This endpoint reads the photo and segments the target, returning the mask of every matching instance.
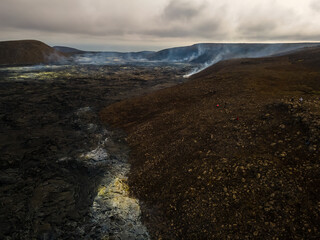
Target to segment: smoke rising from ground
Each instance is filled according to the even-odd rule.
[[[167,64],[186,64],[193,68],[195,68],[184,76],[188,77],[220,61],[235,58],[254,58],[263,57],[285,53],[305,47],[319,46],[320,44],[314,43],[286,44],[216,44],[204,43],[189,46],[166,49],[156,52],[147,51],[139,52],[85,52],[75,49],[64,47],[56,47],[52,54],[44,56],[46,60],[44,63],[54,64],[52,66],[61,65],[59,66],[70,65],[137,65],[152,66]],[[40,65],[36,68],[47,68],[47,65]],[[67,54],[71,50],[76,52]],[[57,52],[58,48],[63,52]]]
[[[60,64],[91,65],[108,65],[131,64],[149,64],[176,63],[184,63],[196,66],[193,71],[185,75],[186,78],[222,60],[237,58],[256,58],[285,53],[305,47],[319,46],[320,44],[314,43],[282,44],[216,44],[204,43],[190,46],[166,49],[156,52],[147,51],[141,52],[129,52],[125,53],[121,52],[84,52],[72,55],[69,59],[61,57],[59,63]],[[58,56],[52,56],[55,58]]]
[[[189,73],[183,76],[187,78],[222,60],[232,59],[237,58],[256,58],[269,56],[274,55],[281,54],[302,48],[308,46],[303,44],[267,44],[269,45],[263,44],[233,44],[229,45],[227,44],[223,44],[214,52],[204,44],[197,44],[198,51],[197,51],[198,55],[192,55],[189,60],[191,62],[195,61],[198,58],[200,58],[206,54],[212,55],[207,60],[198,67],[197,67]]]

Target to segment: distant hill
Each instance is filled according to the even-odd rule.
[[[235,58],[240,58],[249,57],[251,58],[267,56],[283,53],[299,49],[306,47],[319,46],[320,43],[295,43],[273,44],[242,44],[206,43],[201,43],[190,46],[171,48],[162,50],[151,54],[148,57],[149,60],[159,61],[178,62],[201,63],[214,63],[223,60]]]
[[[189,46],[170,48],[155,52],[151,51],[131,52],[93,52],[81,51],[77,49],[65,47],[56,47],[54,48],[65,53],[69,53],[77,55],[74,61],[84,63],[88,62],[99,64],[99,63],[104,64],[106,59],[118,61],[138,61],[142,60],[147,61],[171,62],[184,63],[200,64],[206,67],[223,60],[238,58],[253,58],[277,55],[293,52],[299,49],[307,47],[320,46],[320,43],[295,43],[273,44],[246,44],[242,43],[238,44],[210,43],[202,43]]]
[[[222,60],[237,58],[252,58],[283,54],[307,47],[319,46],[320,43],[295,43],[273,44],[246,44],[242,43],[238,44],[210,43],[202,43],[189,46],[169,48],[155,52],[156,51],[127,52],[101,51],[82,51],[74,48],[59,46],[54,46],[55,49],[65,53],[73,55],[74,53],[78,57],[84,57],[85,60],[90,62],[93,58],[95,62],[105,62],[105,59],[110,58],[126,61],[134,61],[145,60],[150,61],[173,62],[185,63],[204,64],[211,65]]]
[[[62,58],[66,56],[65,54],[51,47],[40,41],[34,40],[20,40],[16,41],[6,41],[0,42],[0,65],[15,65],[34,64],[49,63],[58,61]]]
[[[155,52],[153,51],[129,52],[95,51],[84,51],[74,48],[63,46],[57,46],[51,47],[39,41],[33,40],[22,40],[20,41],[12,41],[0,42],[0,64],[34,64],[55,62],[62,59],[60,57],[66,57],[74,63],[106,64],[106,62],[147,61],[173,62],[199,64],[204,67],[209,66],[223,60],[238,58],[253,58],[285,54],[283,53],[293,52],[299,49],[307,47],[320,46],[320,43],[295,43],[273,44],[251,44],[205,43],[195,44],[190,46],[170,48]]]
[[[58,51],[65,53],[74,54],[84,53],[86,52],[75,48],[74,48],[62,46],[54,46],[53,48]]]
[[[248,73],[250,69],[252,74],[257,74],[257,66],[266,66],[269,64],[278,71],[282,70],[283,72],[276,77],[285,82],[281,85],[272,85],[274,91],[282,89],[282,93],[287,91],[290,92],[289,89],[294,87],[292,85],[293,80],[288,77],[284,72],[299,72],[295,77],[297,82],[301,82],[298,84],[302,84],[303,80],[299,78],[299,74],[302,75],[302,68],[306,68],[303,71],[310,72],[314,71],[319,72],[320,60],[320,46],[316,46],[314,47],[310,47],[290,52],[286,54],[281,54],[269,58],[247,59],[244,58],[240,59],[223,61],[218,64],[211,66],[196,74],[191,77],[195,79],[200,79],[204,77],[209,78],[213,78],[217,73],[223,69],[223,71],[230,71],[231,67],[239,66],[243,67],[249,65],[253,65],[249,68],[248,66]],[[310,89],[315,88],[320,88],[319,81],[317,80],[317,76],[312,76],[315,78],[313,82],[310,79],[309,87]],[[300,91],[308,93],[308,87],[299,85]],[[301,90],[301,89],[305,87],[307,89]],[[285,62],[286,66],[282,66]],[[284,91],[285,88],[289,88]]]
[[[99,55],[107,57],[111,57],[130,58],[140,58],[144,57],[144,58],[156,52],[152,51],[148,51],[130,52],[126,52],[106,51],[88,51],[80,50],[75,48],[63,46],[54,46],[53,48],[61,52],[69,54],[84,54],[95,55]]]

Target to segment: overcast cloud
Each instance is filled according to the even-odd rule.
[[[51,45],[66,45],[95,50],[156,50],[162,48],[192,44],[198,42],[279,42],[320,41],[320,0],[204,0],[81,0],[0,0],[0,40],[21,39],[39,39]]]

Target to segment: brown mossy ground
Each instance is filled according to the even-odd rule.
[[[132,148],[131,159],[132,168],[129,178],[129,184],[133,195],[143,202],[143,218],[154,239],[319,239],[320,221],[320,166],[320,48],[315,48],[284,56],[259,59],[240,59],[221,62],[192,77],[187,83],[155,92],[145,96],[131,99],[114,104],[104,109],[100,114],[104,122],[125,130],[128,134],[128,142]]]

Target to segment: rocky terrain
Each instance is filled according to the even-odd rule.
[[[128,181],[132,196],[138,198],[142,204],[143,221],[153,239],[319,239],[320,221],[320,153],[320,48],[313,48],[283,56],[257,59],[236,59],[221,62],[191,77],[190,81],[180,85],[158,91],[151,94],[122,101],[106,107],[101,113],[101,117],[106,124],[125,130],[128,135],[127,140],[132,150],[130,154],[131,169]]]
[[[190,73],[200,69],[209,58],[219,60],[241,56],[257,57],[260,52],[271,54],[267,46],[232,45],[233,52],[216,58],[213,52],[200,50],[203,44],[156,52],[122,53],[69,53],[62,55],[41,42],[33,41],[0,43],[0,57],[7,66],[0,67],[0,147],[1,151],[0,174],[0,239],[270,239],[319,239],[319,150],[320,48],[312,48],[277,57],[253,59],[235,59],[221,62],[187,79]],[[54,61],[68,55],[67,61],[59,61],[59,65],[45,65],[54,55]],[[150,61],[139,59],[157,55],[161,58]],[[225,46],[210,45],[217,51],[229,48]],[[40,63],[43,65],[19,66],[15,65]],[[63,49],[67,52],[77,50]],[[287,50],[292,46],[284,45]]]
[[[0,65],[27,65],[38,64],[43,63],[41,64],[56,62],[61,61],[62,59],[67,57],[67,55],[59,51],[58,51],[42,42],[34,40],[20,40],[18,41],[6,41],[0,42]]]
[[[0,147],[1,151],[0,172],[0,239],[149,239],[148,232],[140,221],[140,209],[138,200],[129,197],[126,176],[130,166],[127,162],[129,150],[124,141],[124,133],[102,126],[98,114],[102,107],[126,98],[144,94],[148,92],[177,84],[186,80],[182,77],[191,67],[181,65],[127,66],[118,65],[108,66],[85,65],[81,66],[43,66],[0,68]]]

